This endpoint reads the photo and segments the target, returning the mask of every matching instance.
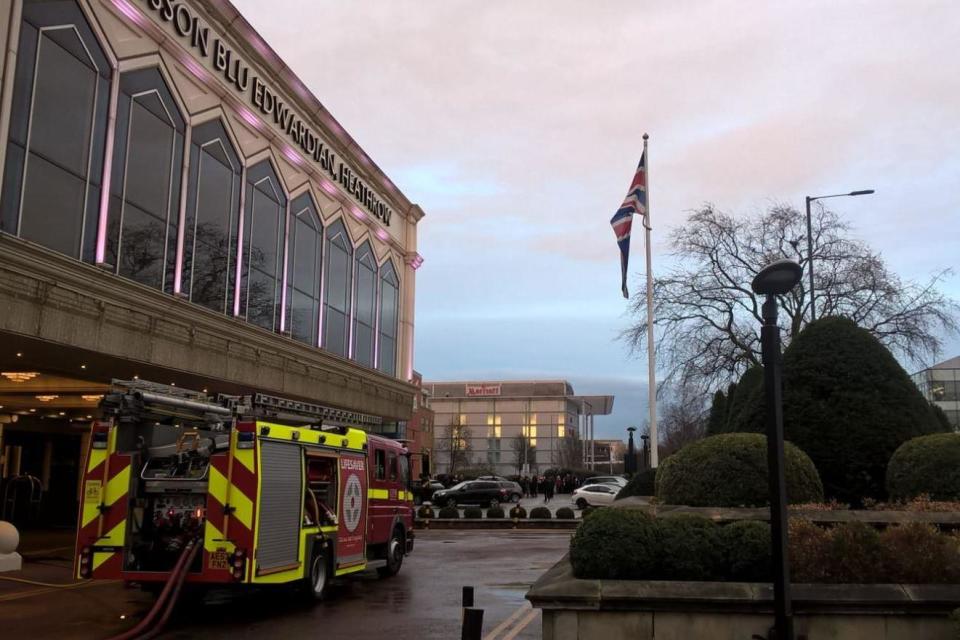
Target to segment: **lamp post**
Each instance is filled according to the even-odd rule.
[[[636,431],[636,427],[627,427],[628,435],[628,441],[626,455],[624,461],[624,473],[628,473],[632,474],[637,472],[636,449],[634,439],[634,432]]]
[[[813,245],[812,235],[811,202],[829,198],[868,195],[876,192],[872,189],[867,190],[860,190],[847,193],[811,197],[806,195],[806,214],[808,257],[808,270],[810,289],[810,296],[811,322],[816,321],[814,293]]]
[[[641,435],[642,445],[643,467],[644,470],[651,468],[650,451],[649,444],[650,436],[646,434]]]
[[[781,384],[781,355],[780,332],[777,322],[777,295],[786,294],[798,284],[802,277],[802,268],[795,262],[788,260],[779,260],[763,268],[751,282],[753,292],[766,296],[762,309],[761,341],[765,388],[768,472],[770,499],[771,543],[774,572],[775,628],[777,640],[793,640],[792,610],[789,586],[790,580],[787,550],[788,534],[787,529],[786,486],[784,470],[784,444]]]

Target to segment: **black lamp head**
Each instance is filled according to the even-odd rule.
[[[630,432],[633,432],[637,430],[637,428],[632,426],[630,427],[629,427],[626,429]]]
[[[751,288],[755,293],[767,295],[781,295],[787,293],[797,285],[802,277],[803,271],[801,266],[792,260],[781,259],[766,266],[756,275],[751,284]]]

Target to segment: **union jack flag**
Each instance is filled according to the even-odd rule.
[[[645,151],[641,157],[640,161],[623,203],[612,218],[610,222],[616,236],[621,255],[622,291],[624,297],[629,298],[627,286],[627,276],[632,220],[634,214],[644,216],[644,223],[646,223],[647,209]]]

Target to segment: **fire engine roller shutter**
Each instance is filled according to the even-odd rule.
[[[258,570],[265,570],[292,565],[298,563],[299,537],[302,502],[302,450],[299,445],[267,441],[260,441],[261,461],[261,493],[258,528],[259,534],[256,558]]]

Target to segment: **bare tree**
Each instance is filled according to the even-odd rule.
[[[449,465],[448,474],[455,475],[458,466],[463,467],[470,465],[470,454],[472,450],[471,431],[468,426],[460,423],[459,416],[454,415],[450,424],[444,427],[441,439],[435,444],[438,450],[446,452],[449,456]]]
[[[559,458],[559,464],[561,468],[570,469],[577,469],[583,467],[583,443],[576,430],[567,433],[564,437],[560,439],[558,448]]]
[[[518,435],[511,439],[511,446],[515,454],[515,458],[518,474],[523,472],[524,465],[536,465],[536,447],[530,444],[529,439],[523,435]]]
[[[751,280],[765,265],[777,259],[790,258],[808,268],[805,215],[788,206],[776,205],[760,216],[738,219],[707,205],[690,215],[686,223],[671,233],[671,245],[680,265],[654,282],[655,326],[658,330],[657,360],[668,374],[666,381],[711,391],[732,380],[750,366],[760,364],[761,300],[750,289]],[[915,364],[939,354],[944,334],[957,334],[960,305],[937,289],[950,270],[939,272],[924,284],[903,280],[888,268],[881,256],[861,242],[849,237],[850,227],[830,211],[821,207],[812,215],[816,316],[845,316],[872,333],[891,350]],[[811,298],[806,277],[792,292],[779,298],[786,343],[809,322]],[[645,287],[635,293],[630,310],[637,321],[621,334],[633,350],[645,350],[646,328]]]
[[[660,454],[665,457],[677,451],[687,444],[706,436],[709,415],[708,398],[692,385],[672,389],[666,394],[665,401],[661,404],[660,416],[658,424],[658,438],[660,442]]]

